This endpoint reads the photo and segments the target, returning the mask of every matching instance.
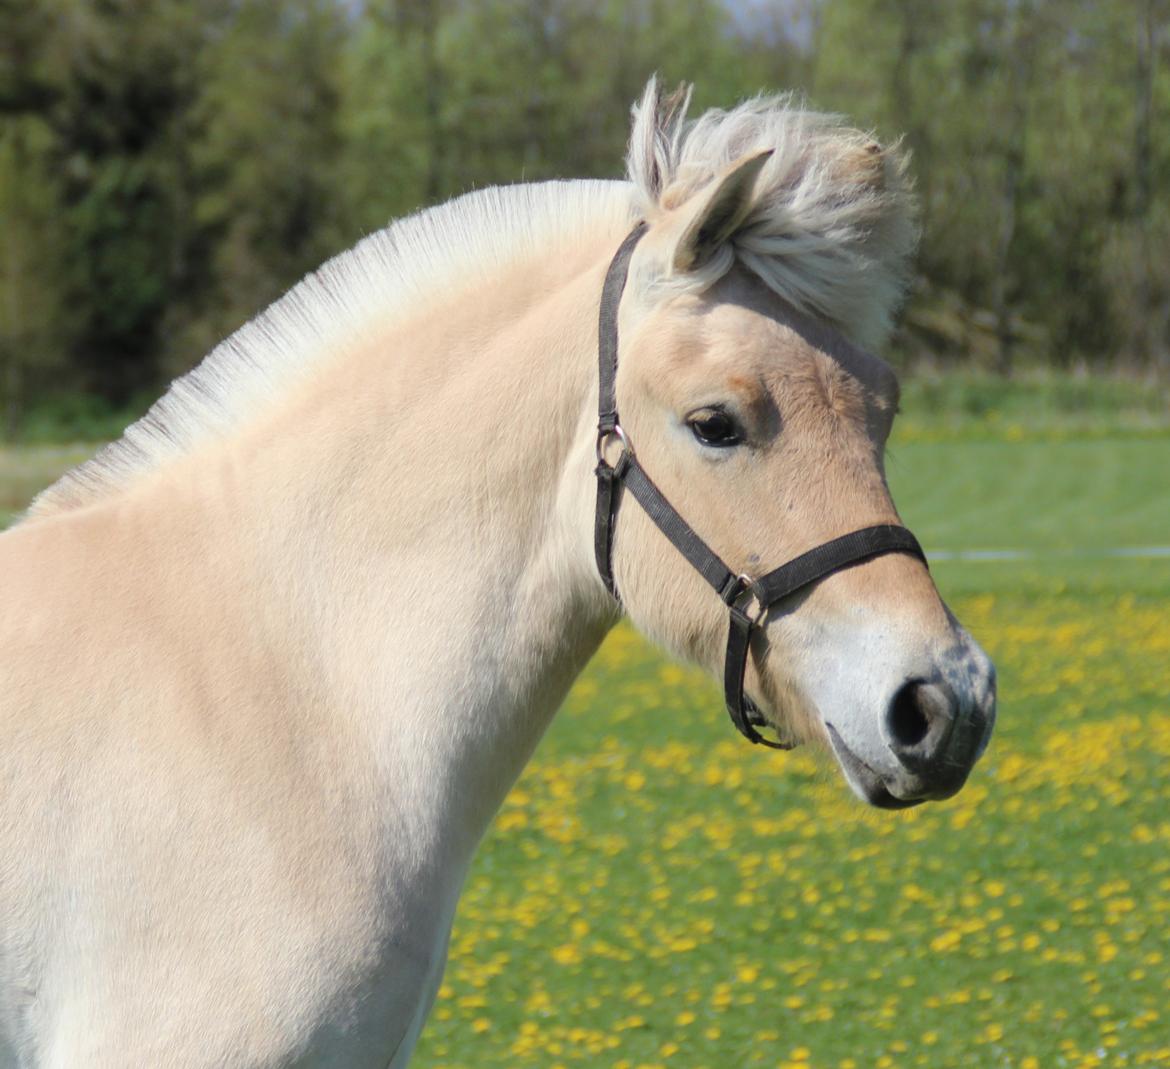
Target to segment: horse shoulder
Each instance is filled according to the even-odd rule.
[[[448,917],[421,898],[386,847],[377,776],[359,740],[308,695],[291,693],[263,671],[264,657],[240,651],[230,635],[206,634],[216,617],[197,606],[178,618],[152,617],[142,588],[162,579],[94,516],[24,524],[0,537],[0,571],[6,591],[0,610],[0,1036],[0,1066],[5,1043],[42,1052],[31,1064],[127,1064],[192,1065],[386,1065],[395,1049],[413,1045],[414,1021],[441,966]]]

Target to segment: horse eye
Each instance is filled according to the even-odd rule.
[[[736,422],[731,415],[721,409],[703,409],[689,416],[687,421],[696,439],[703,445],[714,447],[731,447],[741,443],[742,437]]]

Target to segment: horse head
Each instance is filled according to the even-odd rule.
[[[683,658],[726,675],[728,607],[754,590],[751,578],[859,529],[902,530],[884,472],[884,452],[898,406],[898,382],[891,366],[868,350],[883,341],[903,285],[915,237],[913,202],[901,155],[828,117],[763,104],[684,123],[685,96],[664,98],[652,83],[635,115],[630,164],[645,223],[624,255],[627,278],[612,323],[621,340],[614,387],[621,436],[601,426],[601,468],[625,463],[616,455],[627,450],[662,501],[627,501],[614,511],[612,582],[635,626]],[[756,596],[744,693],[756,724],[768,723],[789,740],[827,743],[854,792],[874,806],[897,808],[954,795],[987,745],[996,713],[993,664],[942,601],[924,561],[914,552],[885,550],[853,557],[767,606]],[[721,583],[663,536],[662,509],[673,509],[731,576],[744,576],[721,600],[711,589]]]

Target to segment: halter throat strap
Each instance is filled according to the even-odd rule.
[[[599,415],[597,437],[597,493],[594,540],[596,564],[607,591],[621,603],[613,575],[613,546],[617,514],[623,488],[633,496],[657,527],[719,596],[730,612],[724,671],[724,698],[733,724],[749,741],[779,749],[792,749],[791,743],[766,739],[756,729],[767,722],[743,689],[752,640],[772,605],[846,567],[888,553],[907,553],[927,562],[920,545],[910,530],[894,524],[866,527],[817,546],[757,579],[735,572],[713,551],[672,506],[641,465],[619,421],[616,397],[618,357],[618,312],[634,250],[648,226],[640,221],[620,245],[609,267],[602,290],[599,318]],[[612,464],[608,457],[616,446],[621,449]]]

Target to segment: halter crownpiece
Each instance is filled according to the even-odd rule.
[[[772,605],[846,567],[888,553],[907,553],[927,562],[920,544],[910,530],[897,525],[879,525],[860,529],[817,546],[758,578],[735,573],[697,534],[667,500],[642,467],[618,418],[616,395],[618,356],[618,311],[634,249],[648,227],[644,221],[637,224],[621,244],[610,265],[603,285],[599,318],[599,415],[596,450],[598,487],[594,539],[597,567],[608,592],[620,602],[613,575],[613,540],[622,487],[636,499],[653,522],[720,597],[729,610],[729,628],[724,667],[724,696],[733,725],[751,742],[779,749],[792,749],[793,743],[766,739],[755,729],[768,723],[743,689],[752,636]],[[622,451],[611,465],[606,453],[616,442]]]

